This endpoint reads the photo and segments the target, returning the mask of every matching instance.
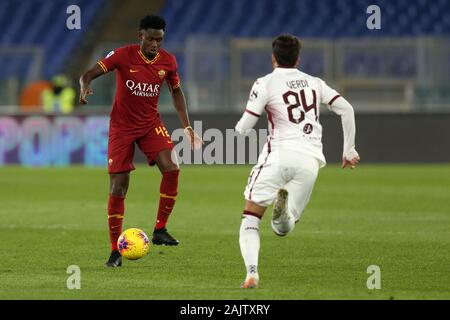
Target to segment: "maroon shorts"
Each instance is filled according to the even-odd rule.
[[[131,132],[118,129],[115,127],[110,126],[109,132],[108,149],[108,172],[113,173],[128,172],[135,169],[133,162],[135,147],[135,143],[146,156],[149,165],[155,165],[154,160],[161,151],[168,149],[173,149],[173,144],[170,135],[162,122],[154,126],[149,129],[134,131]]]

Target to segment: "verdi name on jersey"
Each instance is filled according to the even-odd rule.
[[[127,87],[132,93],[133,95],[143,97],[158,97],[160,92],[160,85],[158,84],[154,84],[142,82],[136,82],[132,80],[127,80],[125,83]]]
[[[286,81],[286,85],[291,89],[297,89],[302,88],[309,87],[307,80],[293,80],[289,81]]]

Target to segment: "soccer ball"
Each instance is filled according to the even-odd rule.
[[[141,258],[147,254],[150,248],[150,243],[148,238],[144,231],[140,229],[136,228],[129,228],[123,232],[118,239],[117,243],[120,254],[124,257],[130,260],[136,260]]]

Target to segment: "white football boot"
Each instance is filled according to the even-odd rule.
[[[271,225],[272,229],[276,235],[280,236],[284,236],[294,229],[295,225],[295,219],[288,211],[288,191],[285,189],[280,189],[277,194],[274,205],[272,215]]]

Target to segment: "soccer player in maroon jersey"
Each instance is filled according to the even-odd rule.
[[[116,93],[110,117],[108,148],[108,171],[110,178],[108,209],[108,223],[112,251],[109,259],[105,266],[110,267],[121,266],[122,261],[117,246],[117,240],[122,231],[122,224],[124,213],[124,202],[130,181],[130,171],[134,170],[133,159],[135,143],[144,152],[150,165],[157,165],[162,175],[159,206],[152,241],[154,245],[178,245],[178,241],[167,232],[166,225],[174,206],[177,193],[179,169],[171,139],[158,113],[157,105],[162,83],[166,81],[170,90],[175,108],[192,148],[199,148],[203,142],[195,133],[190,125],[184,95],[181,89],[176,60],[174,56],[161,48],[164,36],[166,23],[162,17],[155,15],[148,15],[140,21],[139,44],[125,46],[112,51],[108,55],[80,77],[80,104],[87,104],[86,96],[93,93],[90,84],[92,80],[110,71],[116,70]]]

